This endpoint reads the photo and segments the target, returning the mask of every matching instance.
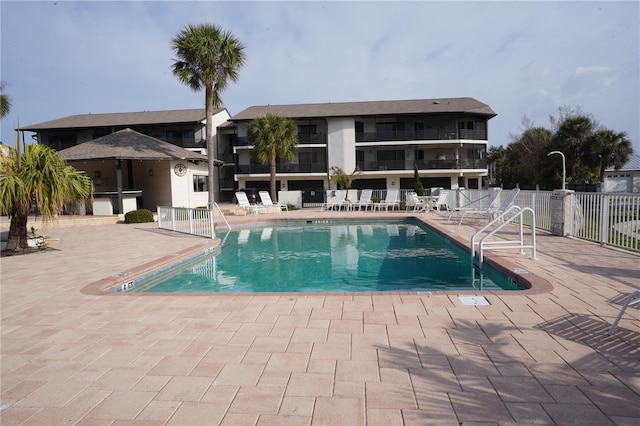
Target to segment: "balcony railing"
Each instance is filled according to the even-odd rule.
[[[309,164],[276,164],[276,173],[323,173],[327,171],[327,166],[325,162]],[[258,164],[236,164],[236,174],[262,174],[270,172],[269,167],[270,166]]]
[[[400,141],[423,140],[456,140],[460,139],[475,140],[487,140],[487,134],[485,130],[468,130],[464,129],[456,131],[453,129],[426,129],[418,131],[395,131],[373,132],[356,132],[356,142]]]
[[[487,169],[487,163],[485,159],[463,159],[461,160],[422,160],[418,161],[412,160],[398,160],[376,161],[361,161],[357,162],[358,167],[363,171],[407,170],[412,170],[417,163],[419,170],[434,170]]]
[[[303,145],[306,144],[327,144],[327,134],[318,133],[316,134],[298,134],[297,137],[298,143]],[[250,146],[247,136],[233,136],[233,145],[238,147],[239,146]]]

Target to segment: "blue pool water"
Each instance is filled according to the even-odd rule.
[[[298,223],[294,225],[279,225],[230,232],[224,239],[222,249],[200,256],[162,273],[136,282],[131,291],[158,292],[350,292],[470,290],[475,288],[492,289],[519,290],[517,285],[501,274],[485,266],[481,277],[473,270],[469,253],[419,222],[406,221],[374,222]]]

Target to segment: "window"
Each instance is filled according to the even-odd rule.
[[[379,122],[377,123],[376,124],[376,131],[379,132],[389,132],[404,131],[404,122]]]
[[[112,133],[110,129],[94,129],[93,135],[93,139],[97,139],[97,138],[105,136],[111,133]]]
[[[181,144],[182,142],[182,132],[178,131],[167,131],[166,133],[166,137],[167,141],[173,144]]]
[[[405,150],[382,150],[377,152],[377,161],[389,161],[404,160],[405,156]]]
[[[59,150],[65,149],[77,145],[77,139],[75,134],[71,134],[69,135],[50,135],[48,138],[48,146],[54,149]]]
[[[300,164],[313,164],[318,162],[318,152],[316,151],[301,151],[298,155],[298,160]]]
[[[376,123],[376,131],[379,132],[394,132],[396,129],[396,123],[394,122],[390,122],[384,123],[386,122],[379,122],[381,123]]]
[[[208,188],[207,177],[209,176],[203,175],[193,175],[194,192],[208,192]]]
[[[166,141],[175,145],[182,146],[186,144],[191,144],[191,145],[195,143],[195,133],[193,129],[186,130],[170,130],[166,131]]]
[[[183,142],[186,144],[194,144],[195,142],[195,131],[191,129],[183,131]]]
[[[460,121],[460,129],[463,130],[465,129],[472,130],[474,129],[474,122],[472,121]]]
[[[316,125],[314,124],[310,124],[308,125],[298,125],[298,134],[310,135],[318,133],[316,131]]]

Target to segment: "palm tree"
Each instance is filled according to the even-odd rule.
[[[588,115],[572,115],[566,117],[560,122],[553,138],[553,142],[549,146],[550,150],[558,150],[564,153],[566,160],[567,179],[572,183],[579,182],[584,171],[581,165],[580,161],[584,154],[584,148],[587,140],[593,135],[594,131],[597,127],[597,123]]]
[[[360,175],[363,174],[362,173],[357,165],[353,171],[350,175],[339,166],[332,166],[330,169],[333,178],[336,182],[338,189],[350,189],[353,181]]]
[[[617,170],[626,164],[631,154],[633,154],[633,148],[625,132],[616,132],[610,129],[602,129],[595,132],[586,145],[583,161],[588,165],[596,169],[598,174],[599,182],[603,182],[605,171],[608,167],[613,167]]]
[[[248,132],[248,140],[250,145],[253,145],[252,155],[254,159],[265,165],[269,165],[270,169],[270,194],[273,200],[277,200],[276,187],[276,158],[280,158],[283,161],[291,161],[295,156],[298,144],[297,137],[297,127],[295,122],[288,118],[280,116],[276,114],[269,113],[264,116],[255,118],[249,123]]]
[[[58,153],[47,146],[36,144],[24,146],[24,154],[20,153],[18,140],[15,149],[10,147],[8,156],[0,156],[0,209],[3,214],[9,214],[11,218],[8,240],[6,250],[18,251],[28,249],[27,232],[27,225],[28,215],[32,208],[41,214],[44,222],[48,221],[63,211],[65,207],[73,211],[76,202],[82,202],[93,196],[93,184],[90,178],[84,173],[66,164],[64,158]]]
[[[11,100],[9,96],[3,93],[5,86],[4,82],[0,82],[0,118],[4,118],[10,111],[11,107]]]
[[[238,78],[238,71],[245,63],[244,45],[228,31],[223,30],[213,24],[187,25],[172,40],[172,47],[178,58],[173,65],[173,73],[181,83],[185,84],[195,91],[205,90],[206,132],[209,177],[208,178],[209,208],[213,208],[214,198],[214,149],[212,119],[214,109],[222,106],[221,92],[226,89],[228,80],[235,82]]]

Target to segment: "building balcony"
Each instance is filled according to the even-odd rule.
[[[449,160],[439,160],[398,160],[376,161],[359,161],[357,164],[361,171],[410,171],[414,169],[414,164],[417,164],[419,170],[456,170],[479,169],[487,169],[487,164],[486,159],[471,159]]]
[[[373,132],[355,132],[356,142],[383,142],[425,140],[487,140],[487,133],[485,130],[461,129],[456,131],[451,129],[427,129],[418,131],[395,131]]]
[[[327,135],[322,133],[317,133],[315,134],[298,134],[297,137],[298,142],[300,145],[311,144],[327,144]],[[233,135],[233,146],[238,147],[246,147],[250,146],[247,136],[237,136]]]
[[[276,164],[276,173],[281,174],[292,173],[290,174],[301,173],[327,173],[327,166],[325,162],[311,164],[309,163],[292,163]],[[260,164],[236,164],[236,174],[268,174],[270,171],[269,166]]]

